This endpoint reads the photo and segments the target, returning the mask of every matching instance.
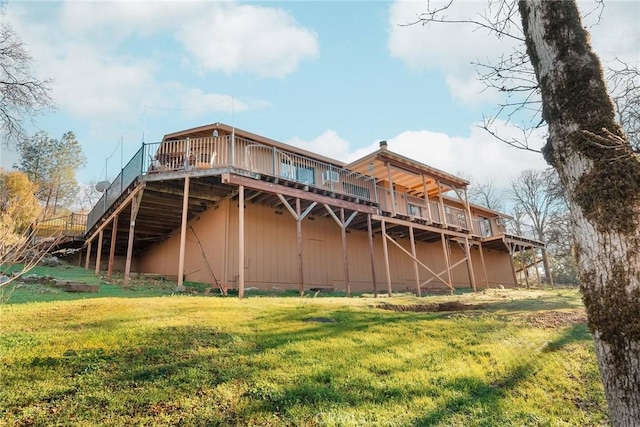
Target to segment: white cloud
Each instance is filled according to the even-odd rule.
[[[314,139],[306,141],[299,138],[293,138],[286,142],[290,145],[305,149],[312,152],[320,154],[333,159],[344,161],[350,157],[349,147],[350,143],[346,140],[342,138],[333,130],[327,130]]]
[[[110,120],[129,121],[140,114],[145,106],[155,106],[182,112],[188,117],[219,111],[231,111],[231,103],[222,102],[231,97],[226,93],[210,93],[164,76],[164,69],[179,68],[186,77],[194,77],[200,71],[247,72],[263,77],[280,77],[295,71],[301,60],[318,55],[317,35],[297,24],[291,15],[280,9],[268,7],[241,6],[231,2],[136,2],[88,2],[40,3],[35,7],[22,3],[12,3],[7,8],[8,17],[25,42],[36,61],[33,68],[40,77],[54,79],[52,95],[60,109],[77,118],[106,121]],[[157,39],[165,39],[182,46],[188,57],[168,58]],[[235,99],[235,111],[270,107],[268,102],[255,99]]]
[[[452,97],[462,104],[465,105],[473,105],[478,104],[481,102],[491,103],[497,105],[502,99],[497,91],[488,89],[477,77],[477,75],[460,77],[453,75],[446,75],[446,84]]]
[[[493,63],[500,53],[510,52],[518,42],[510,39],[499,40],[484,30],[468,24],[452,24],[432,23],[424,25],[401,26],[407,23],[416,21],[418,16],[426,10],[426,1],[398,0],[392,4],[389,13],[389,27],[388,48],[391,56],[400,59],[411,69],[417,72],[428,70],[437,70],[445,74],[447,85],[453,98],[466,105],[473,105],[486,102],[495,104],[498,94],[492,90],[482,91],[483,86],[477,80],[474,67],[470,62]],[[590,14],[597,6],[593,0],[579,2],[579,6],[584,16],[583,24],[589,29],[593,46],[605,64],[616,56],[631,64],[639,65],[640,61],[640,5],[635,1],[615,1],[605,2],[601,15],[602,19],[599,25],[594,25],[600,15],[597,10]],[[447,19],[452,20],[480,19],[489,2],[483,0],[477,1],[460,1],[456,0],[445,14]],[[443,7],[448,2],[438,1],[431,1],[432,8]]]
[[[388,48],[391,56],[400,59],[411,69],[417,72],[427,70],[438,70],[445,74],[447,83],[453,97],[463,104],[472,105],[484,102],[495,102],[495,95],[490,91],[483,91],[483,86],[477,82],[475,69],[470,63],[474,61],[487,62],[489,58],[495,58],[496,54],[511,50],[515,42],[509,39],[500,40],[489,35],[487,30],[478,28],[470,24],[451,24],[439,23],[404,25],[417,20],[418,16],[426,11],[426,1],[399,0],[390,7]],[[460,20],[477,19],[483,13],[487,3],[482,1],[455,1],[445,14],[448,20]],[[443,7],[447,2],[437,1],[431,2],[432,8]]]
[[[317,35],[311,31],[298,25],[290,14],[280,9],[245,5],[224,4],[224,6],[210,10],[205,16],[183,27],[175,35],[184,45],[187,50],[197,58],[201,67],[206,71],[221,71],[228,73],[247,72],[263,77],[283,77],[295,71],[302,60],[316,57],[318,53]]]
[[[591,25],[597,20],[597,15],[592,14],[585,18],[585,22],[591,35],[591,41],[594,49],[598,54],[605,65],[616,57],[630,64],[640,67],[640,3],[633,1],[618,1],[604,2],[604,8],[601,21],[598,25]],[[588,10],[585,5],[583,12]]]
[[[86,37],[92,40],[122,42],[134,36],[150,37],[156,35],[171,35],[191,56],[200,72],[220,71],[228,74],[242,72],[264,77],[283,77],[295,71],[302,60],[316,57],[318,53],[317,35],[297,23],[291,14],[279,8],[238,4],[232,2],[70,2],[65,4],[61,14],[61,22],[71,36]]]
[[[541,154],[515,149],[499,141],[477,126],[473,126],[468,137],[451,137],[444,134],[425,131],[413,132],[405,132],[389,140],[389,149],[447,172],[455,174],[461,172],[469,175],[473,182],[485,182],[494,181],[497,186],[503,187],[508,186],[511,179],[517,175],[524,169],[544,169],[546,165]],[[501,135],[519,136],[519,130],[501,122],[499,126]],[[541,146],[542,142],[529,141],[536,146]]]
[[[507,188],[512,180],[524,169],[543,169],[547,166],[541,154],[512,148],[494,138],[485,131],[474,125],[469,131],[469,136],[457,137],[427,130],[407,131],[388,139],[389,150],[452,174],[462,173],[466,176],[470,176],[472,182],[486,182],[493,181],[496,187]],[[292,145],[303,148],[349,163],[378,149],[380,144],[376,141],[363,148],[351,149],[349,142],[340,137],[335,131],[328,130],[316,138],[307,141],[296,138],[288,142]],[[504,123],[496,123],[497,129],[505,138],[520,136],[520,130]],[[532,147],[538,148],[543,145],[543,136],[539,134],[529,141]]]

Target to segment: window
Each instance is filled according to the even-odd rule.
[[[463,228],[467,228],[466,216],[463,210],[453,207],[445,206],[445,213],[447,224],[458,226]]]
[[[360,197],[371,200],[370,194],[370,190],[368,188],[361,186],[345,182],[343,185],[344,191],[348,194],[355,196]]]
[[[287,160],[282,160],[280,166],[280,176],[287,179],[294,180],[300,182],[304,184],[315,184],[315,169],[311,167],[301,165],[297,165]]]
[[[296,166],[296,179],[300,182],[306,184],[315,184],[315,172],[314,168],[310,167],[302,166]]]
[[[492,235],[491,224],[490,220],[488,218],[480,217],[479,218],[479,225],[480,229],[479,231],[481,236],[484,237],[488,237]]]
[[[422,207],[408,202],[407,207],[408,215],[422,218]]]

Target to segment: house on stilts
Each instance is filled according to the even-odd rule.
[[[160,143],[144,143],[105,192],[87,218],[84,267],[106,272],[109,279],[115,269],[124,272],[124,286],[133,272],[159,274],[177,278],[179,289],[185,280],[214,283],[215,279],[242,295],[246,287],[265,289],[329,289],[349,292],[379,292],[410,291],[418,294],[435,289],[514,287],[519,277],[513,259],[525,260],[536,268],[546,255],[543,242],[508,233],[504,223],[506,215],[468,202],[467,192],[468,181],[393,152],[382,141],[378,150],[347,164],[220,123],[167,134]]]

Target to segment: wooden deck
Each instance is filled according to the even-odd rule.
[[[151,247],[172,236],[180,236],[182,258],[187,223],[210,209],[217,209],[223,200],[235,200],[240,207],[240,225],[246,204],[259,204],[289,211],[296,221],[299,235],[301,222],[307,215],[331,217],[343,232],[343,251],[346,255],[346,228],[382,235],[385,246],[385,259],[388,264],[387,244],[396,245],[398,239],[410,239],[412,246],[417,242],[441,242],[446,257],[450,243],[464,247],[468,269],[472,271],[470,247],[490,249],[510,253],[530,249],[544,249],[544,244],[527,238],[505,234],[499,227],[486,237],[478,230],[464,192],[457,187],[459,183],[446,174],[427,179],[424,175],[402,178],[398,163],[391,169],[390,163],[386,163],[387,188],[394,188],[392,192],[378,185],[376,178],[346,169],[339,164],[325,162],[234,135],[218,135],[209,137],[176,140],[144,145],[121,172],[88,216],[86,238],[88,246],[87,261],[88,267],[92,243],[98,240],[98,258],[105,247],[109,249],[109,276],[115,255],[125,255],[129,269],[132,258],[141,255]],[[448,266],[446,272],[430,272],[451,285],[450,270],[456,266]],[[457,194],[458,200],[444,197],[442,180]],[[406,193],[395,190],[394,178],[410,188]],[[415,269],[424,264],[412,253],[402,248],[415,263]],[[472,287],[477,287],[470,272]],[[416,285],[419,294],[421,286],[419,279]]]

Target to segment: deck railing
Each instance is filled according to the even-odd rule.
[[[534,240],[541,240],[533,225],[525,224],[518,224],[515,220],[503,218],[501,222],[506,233],[509,234],[523,237]]]
[[[82,236],[85,232],[87,221],[87,214],[82,214],[73,213],[66,215],[44,220],[36,224],[34,233],[34,237],[43,238],[58,236],[77,237]]]
[[[468,229],[467,218],[464,210],[459,208],[447,205],[443,206],[445,222],[442,220],[441,209],[439,202],[431,201],[427,202],[425,199],[416,197],[402,192],[394,191],[394,198],[396,205],[395,213],[401,214],[442,224]],[[388,212],[393,212],[391,199],[389,189],[379,186],[377,186],[379,208]],[[429,209],[427,212],[427,205]]]
[[[230,167],[315,187],[337,193],[358,197],[364,201],[376,202],[374,178],[338,167],[321,161],[266,145],[248,139],[237,137],[233,138],[227,135],[150,144],[145,145],[146,172],[151,173],[169,171]]]
[[[177,171],[230,167],[258,174],[267,175],[279,180],[294,182],[334,193],[355,197],[363,201],[376,203],[375,178],[358,173],[307,157],[266,145],[247,139],[226,135],[151,143],[145,143],[110,185],[88,216],[87,223],[87,230],[94,226],[99,219],[130,184],[140,175]]]
[[[115,201],[123,192],[136,178],[142,174],[145,146],[137,151],[125,167],[121,171],[104,193],[102,197],[87,216],[86,231],[95,225],[100,218],[111,206]]]

